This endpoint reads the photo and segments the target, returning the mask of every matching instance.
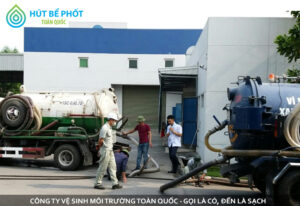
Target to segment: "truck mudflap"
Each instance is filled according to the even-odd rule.
[[[93,155],[90,150],[87,144],[78,144],[81,152],[83,156],[84,160],[83,158],[83,166],[88,166],[93,164]]]
[[[41,158],[45,157],[45,149],[41,147],[0,147],[0,158],[32,158],[34,159]]]
[[[299,168],[300,170],[300,162],[289,162],[277,175],[273,178],[272,182],[274,185],[278,183],[278,182],[288,171],[289,170],[292,168]]]

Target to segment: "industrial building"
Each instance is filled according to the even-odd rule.
[[[174,114],[177,122],[183,124],[183,145],[194,146],[204,161],[214,159],[217,154],[209,151],[204,144],[204,137],[207,131],[217,124],[212,116],[214,115],[221,121],[226,118],[226,112],[221,109],[228,103],[226,89],[233,86],[239,76],[260,76],[265,83],[269,73],[282,74],[297,64],[289,63],[286,58],[278,54],[274,42],[276,36],[286,33],[294,25],[295,20],[291,18],[231,18],[211,17],[207,22],[203,30],[173,30],[127,29],[125,24],[120,24],[121,28],[102,28],[98,26],[94,28],[79,28],[83,25],[74,23],[74,28],[24,28],[24,83],[29,90],[47,91],[51,90],[60,91],[64,90],[71,91],[77,90],[96,91],[106,87],[113,87],[118,97],[119,107],[123,115],[130,118],[129,127],[133,127],[137,115],[143,114],[153,129],[159,127],[168,114]],[[230,144],[229,139],[223,132],[219,132],[210,139],[213,146],[222,148]]]
[[[0,82],[16,82],[23,83],[23,73],[24,67],[23,62],[24,64],[23,54],[17,54],[11,53],[9,54],[5,53],[1,53],[0,56]]]
[[[226,120],[226,112],[221,109],[229,102],[227,98],[227,88],[236,86],[238,76],[250,76],[255,77],[260,76],[263,82],[268,82],[268,73],[273,73],[280,75],[286,73],[287,69],[297,65],[288,62],[287,58],[280,56],[277,52],[274,40],[278,35],[286,33],[294,25],[295,20],[291,18],[209,18],[203,31],[195,46],[190,48],[187,63],[185,68],[173,68],[173,71],[160,70],[160,78],[163,83],[162,87],[168,90],[177,90],[174,88],[166,87],[174,82],[180,81],[183,86],[183,98],[185,88],[184,81],[192,77],[196,78],[195,96],[193,99],[194,103],[186,102],[194,107],[188,106],[186,115],[184,102],[182,102],[182,118],[184,134],[193,139],[193,136],[197,136],[197,145],[196,150],[200,155],[204,161],[212,160],[218,155],[212,152],[207,149],[204,143],[204,139],[206,132],[218,124],[213,118],[213,114],[221,121]],[[230,145],[229,138],[225,135],[224,131],[214,134],[210,141],[213,146],[221,148]]]
[[[183,30],[175,29],[171,30],[151,29],[115,29],[94,27],[96,28],[24,28],[24,83],[27,90],[50,91],[98,91],[104,88],[113,87],[118,98],[119,107],[123,116],[129,117],[128,127],[134,127],[137,115],[145,115],[147,122],[152,128],[157,128],[158,124],[158,99],[159,87],[158,68],[167,67],[178,67],[186,65],[186,52],[190,46],[194,45],[201,34],[201,30]],[[172,94],[164,96],[166,104],[164,108],[169,108],[173,105]]]

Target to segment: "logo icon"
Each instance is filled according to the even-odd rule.
[[[18,28],[25,24],[26,18],[26,16],[22,9],[21,9],[17,4],[13,6],[12,9],[9,10],[6,16],[7,23],[12,27],[14,28]]]

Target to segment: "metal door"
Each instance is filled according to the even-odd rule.
[[[197,98],[184,98],[183,101],[183,144],[188,145],[197,145],[197,133],[196,135],[197,129],[197,107],[198,103]]]

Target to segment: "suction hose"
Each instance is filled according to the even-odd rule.
[[[151,173],[158,172],[160,169],[159,165],[149,154],[148,156],[149,160],[147,161],[151,161],[155,166],[155,168],[144,169],[142,172],[145,173]],[[134,140],[134,138],[127,135],[126,136],[119,133],[117,133],[117,137],[118,136],[131,141],[134,145],[138,146],[139,144],[135,138]],[[133,171],[130,175],[129,173],[129,177],[132,177],[140,173],[140,170],[135,170],[137,171]]]
[[[206,163],[197,168],[196,168],[189,173],[182,176],[168,183],[161,186],[160,188],[160,192],[164,192],[167,189],[175,186],[181,182],[191,177],[208,168],[212,166],[226,162],[229,159],[225,156],[221,156],[216,159]],[[225,127],[228,123],[227,119],[220,124],[220,125],[213,128],[214,129],[209,130],[205,136],[205,144],[207,147],[209,149],[214,152],[220,152],[223,150],[214,147],[209,144],[209,139],[211,135],[225,128]]]
[[[226,121],[225,119],[220,125],[213,128],[214,129],[209,130],[205,136],[205,144],[207,148],[214,152],[220,152],[223,150],[214,147],[210,145],[209,140],[210,136],[215,133],[225,128],[225,127],[228,123],[227,119]]]
[[[300,137],[299,133],[300,125],[300,104],[297,104],[287,117],[284,123],[284,135],[287,141],[292,147],[296,147],[298,151],[299,149],[300,151]]]
[[[170,182],[165,184],[160,187],[160,192],[162,192],[162,193],[167,189],[175,186],[185,180],[191,177],[196,175],[200,172],[212,166],[219,164],[225,163],[227,161],[227,157],[223,156],[221,156],[217,158],[216,159],[209,162],[205,163],[201,166],[197,168],[196,168],[187,174],[184,175]]]
[[[205,137],[205,144],[207,148],[214,152],[222,153],[223,156],[212,161],[206,163],[187,174],[180,177],[160,187],[160,191],[163,192],[167,189],[175,186],[181,182],[214,165],[224,163],[229,159],[233,157],[248,157],[271,156],[279,156],[296,157],[300,157],[300,152],[293,151],[277,150],[235,150],[228,147],[224,149],[219,149],[214,147],[209,144],[209,140],[210,136],[220,130],[224,129],[228,123],[227,119],[219,125],[208,131]],[[300,104],[298,104],[292,111],[288,116],[285,121],[284,128],[284,134],[287,141],[291,146],[291,148],[294,148],[300,151],[300,133],[299,135],[300,127]]]
[[[33,126],[32,130],[37,131],[39,131],[41,129],[42,123],[42,117],[41,110],[35,105],[33,105],[34,119],[34,123],[35,121],[34,128]]]

